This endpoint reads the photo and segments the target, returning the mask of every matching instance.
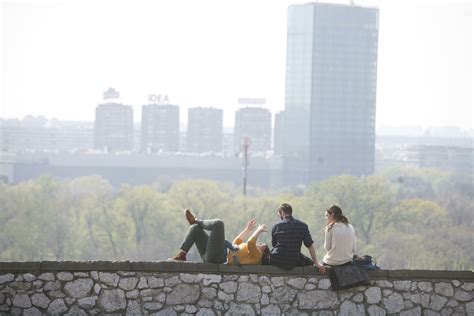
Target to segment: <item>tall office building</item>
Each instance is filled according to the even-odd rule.
[[[141,146],[141,151],[146,153],[167,152],[179,152],[179,106],[175,105],[167,104],[152,103],[147,105],[142,106]]]
[[[254,152],[259,152],[266,151],[271,149],[271,112],[267,109],[256,107],[246,107],[238,110],[235,115],[234,136],[234,152],[239,154],[242,150],[242,145],[246,138],[250,141],[249,151]]]
[[[284,111],[280,111],[280,112],[275,114],[274,128],[273,133],[274,137],[273,138],[273,150],[275,155],[281,155],[282,153],[283,139],[283,121]]]
[[[223,110],[219,109],[198,107],[199,108],[189,108],[188,111],[187,146],[187,151],[190,152],[200,153],[207,152],[223,152]]]
[[[119,100],[119,92],[111,88],[104,92],[103,99],[103,103],[98,105],[96,108],[94,131],[94,148],[107,151],[107,152],[126,151],[133,149],[133,110],[131,106],[121,104]]]
[[[288,12],[288,28],[286,78],[286,91],[283,146],[284,177],[290,184],[305,183],[342,174],[349,174],[358,176],[372,173],[374,169],[376,86],[378,37],[378,9],[338,4],[311,3],[290,6]]]

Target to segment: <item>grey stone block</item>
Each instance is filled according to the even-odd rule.
[[[115,273],[105,272],[99,272],[99,277],[100,283],[107,285],[105,286],[110,286],[115,287],[117,286],[120,279],[120,277],[119,275]]]
[[[401,311],[404,307],[403,299],[401,295],[397,293],[393,293],[395,294],[392,294],[388,297],[383,299],[383,304],[388,313],[397,313]]]
[[[11,273],[6,274],[0,275],[0,285],[2,285],[6,283],[12,282],[15,278],[15,276]]]
[[[199,298],[200,290],[198,285],[179,284],[175,287],[171,293],[167,295],[166,300],[166,305],[189,304],[195,304]]]
[[[25,309],[23,312],[23,314],[25,316],[41,316],[42,314],[37,308],[33,307],[32,307],[28,309]]]
[[[68,272],[58,272],[56,276],[58,280],[63,281],[70,281],[74,278],[72,274]]]
[[[261,295],[261,291],[260,286],[249,283],[240,283],[238,287],[236,298],[238,302],[257,303],[259,303]]]
[[[32,303],[35,307],[36,306],[43,308],[47,308],[49,304],[51,301],[45,294],[41,293],[35,293],[31,298]]]
[[[93,287],[93,281],[90,279],[78,279],[78,280],[67,282],[64,286],[64,291],[70,296],[74,298],[83,298],[87,296],[91,291]]]
[[[99,297],[98,305],[102,308],[107,312],[114,312],[125,308],[126,306],[126,300],[124,292],[120,289],[114,289],[110,290],[103,290]]]
[[[307,281],[307,279],[305,278],[289,278],[287,282],[287,284],[297,289],[298,289],[302,290],[304,287]]]
[[[63,299],[59,298],[50,303],[50,304],[47,311],[48,311],[49,314],[56,315],[60,315],[67,311],[68,309],[66,305],[65,304]]]
[[[137,277],[128,277],[120,279],[119,283],[119,287],[124,290],[129,291],[129,290],[133,290],[137,284],[139,280]]]
[[[23,293],[19,293],[14,296],[13,297],[13,305],[17,307],[24,308],[29,308],[32,306],[31,301],[28,295]]]
[[[452,297],[454,293],[454,289],[451,283],[446,282],[442,282],[440,283],[436,283],[435,286],[435,292],[439,294],[441,294],[448,297]]]
[[[322,290],[314,290],[312,291],[302,292],[298,293],[297,300],[299,303],[299,309],[328,309],[336,307],[339,302],[336,293],[332,291]]]
[[[381,301],[382,297],[382,294],[380,288],[376,287],[369,287],[364,293],[368,304],[377,304]]]

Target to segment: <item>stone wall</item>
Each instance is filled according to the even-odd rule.
[[[0,315],[87,315],[91,314],[138,315],[259,315],[386,315],[390,314],[409,315],[474,315],[474,271],[433,271],[383,270],[371,272],[371,285],[337,292],[331,291],[328,275],[320,275],[312,268],[296,268],[290,272],[267,266],[232,266],[196,263],[160,262],[155,263],[137,262],[0,262]]]

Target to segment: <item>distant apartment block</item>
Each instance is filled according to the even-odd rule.
[[[344,174],[359,176],[371,174],[374,170],[376,93],[379,10],[375,8],[369,8],[353,5],[332,4],[315,2],[298,5],[291,5],[288,10],[288,24],[286,74],[286,85],[283,148],[284,178],[291,184],[306,184],[333,176]]]
[[[131,151],[133,148],[133,110],[131,106],[121,104],[119,100],[119,92],[111,88],[104,93],[104,98],[103,103],[98,105],[96,108],[94,132],[94,148],[108,152],[127,151]]]
[[[434,168],[468,176],[472,178],[474,175],[474,147],[437,146],[419,145],[408,148],[407,161],[417,167],[424,168]]]
[[[198,107],[199,108],[192,108],[188,109],[187,147],[188,152],[202,153],[207,152],[223,152],[223,110],[219,109]]]
[[[141,144],[141,151],[146,153],[169,152],[179,152],[179,135],[180,131],[179,126],[179,108],[177,105],[152,103],[142,106]]]
[[[27,117],[22,120],[13,119],[5,120],[0,120],[0,151],[15,153],[27,151],[85,151],[93,148],[93,122],[87,122],[48,120],[39,119],[35,120],[31,117]]]
[[[154,155],[145,155],[134,153],[121,154],[103,153],[25,153],[12,157],[0,156],[1,160],[7,163],[0,170],[0,181],[16,183],[36,178],[41,175],[48,174],[59,179],[68,179],[85,176],[98,175],[108,180],[112,184],[117,187],[124,184],[137,185],[152,184],[164,179],[166,182],[187,179],[207,179],[240,185],[242,173],[242,158],[233,156],[227,157],[220,155],[204,154],[200,155],[179,153],[161,153]],[[276,188],[281,186],[281,159],[275,158],[253,157],[249,166],[249,174],[248,183],[250,187],[271,187]]]
[[[233,128],[224,128],[223,141],[223,152],[225,156],[233,156],[234,154],[234,139]]]
[[[235,115],[234,136],[234,152],[238,153],[242,151],[242,145],[245,139],[248,139],[250,143],[249,150],[251,152],[261,152],[271,150],[271,112],[267,109],[259,107],[246,107],[238,110]]]

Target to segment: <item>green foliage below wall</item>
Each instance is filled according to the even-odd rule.
[[[356,229],[359,253],[376,256],[380,265],[386,268],[474,270],[474,187],[472,180],[432,170],[397,168],[378,175],[362,178],[339,176],[314,184],[303,190],[297,188],[278,191],[264,191],[252,188],[248,197],[242,197],[240,189],[227,184],[203,180],[194,180],[173,182],[162,181],[150,186],[123,186],[117,191],[105,180],[96,176],[84,177],[66,181],[59,181],[47,176],[14,185],[0,184],[0,261],[68,260],[139,260],[152,261],[163,260],[175,254],[188,226],[183,215],[183,209],[190,208],[201,218],[221,218],[226,224],[226,237],[231,240],[244,226],[247,220],[254,217],[261,223],[273,224],[277,219],[275,210],[281,202],[293,204],[294,216],[308,223],[321,260],[324,231],[324,212],[330,204],[340,204]],[[200,260],[194,250],[188,255],[188,260]],[[270,233],[262,235],[262,241],[270,243]]]

